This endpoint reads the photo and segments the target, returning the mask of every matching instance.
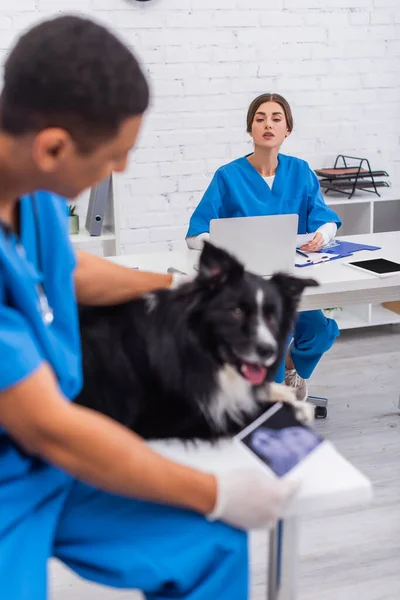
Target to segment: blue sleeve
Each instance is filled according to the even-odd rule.
[[[196,208],[192,216],[189,224],[189,228],[187,233],[187,237],[196,236],[209,231],[210,221],[213,219],[217,219],[223,217],[224,198],[227,190],[225,182],[221,173],[217,171],[214,176],[202,199]]]
[[[314,233],[318,228],[327,223],[332,222],[336,223],[338,229],[341,225],[341,222],[338,216],[331,208],[327,206],[323,197],[318,179],[313,171],[308,167],[309,174],[308,187],[307,192],[308,190],[307,223],[307,232]]]
[[[44,360],[35,342],[34,335],[27,322],[18,311],[3,304],[0,308],[0,389],[1,391],[18,383],[33,373],[40,365]]]

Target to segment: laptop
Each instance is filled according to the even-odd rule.
[[[296,239],[298,227],[298,215],[294,214],[283,215],[213,219],[210,223],[210,242],[228,251],[235,256],[244,264],[246,269],[261,276],[269,276],[278,271],[293,272],[296,250]]]

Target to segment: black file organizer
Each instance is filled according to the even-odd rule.
[[[320,178],[320,185],[326,194],[331,190],[347,195],[350,200],[357,189],[367,192],[374,193],[379,196],[378,187],[390,187],[386,181],[376,181],[375,177],[389,177],[388,173],[382,170],[378,171],[372,171],[368,159],[343,155],[337,155],[333,168],[319,169],[314,171]],[[350,166],[349,162],[353,163]]]

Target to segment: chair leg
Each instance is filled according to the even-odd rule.
[[[296,600],[298,596],[299,539],[299,523],[298,518],[290,517],[284,520],[279,522],[278,526],[270,532],[269,557],[267,600]]]
[[[318,419],[325,419],[327,416],[328,399],[323,397],[312,396],[308,396],[307,401],[314,405],[315,407],[315,418]]]

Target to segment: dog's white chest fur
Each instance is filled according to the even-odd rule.
[[[147,314],[149,314],[154,311],[158,303],[158,299],[156,295],[153,293],[149,293],[145,295],[144,295],[143,299],[144,297],[145,306]]]
[[[215,396],[210,403],[208,410],[212,421],[219,427],[223,427],[228,417],[240,424],[242,421],[243,413],[251,411],[254,407],[254,399],[251,384],[240,375],[235,368],[230,365],[226,365],[218,372],[218,390]]]

